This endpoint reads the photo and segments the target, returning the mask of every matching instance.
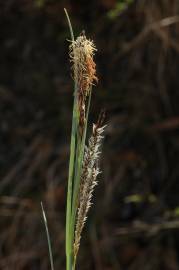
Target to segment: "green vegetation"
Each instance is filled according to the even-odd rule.
[[[127,8],[128,8],[129,5],[133,3],[134,0],[121,0],[117,1],[117,2],[115,6],[115,8],[111,9],[108,13],[108,17],[112,19],[116,18],[119,14]]]

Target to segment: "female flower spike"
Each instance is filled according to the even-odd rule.
[[[103,133],[106,126],[99,126],[98,124],[94,124],[93,127],[93,131],[88,143],[88,146],[86,146],[85,151],[82,167],[81,181],[80,184],[79,202],[77,215],[75,235],[74,246],[74,256],[76,260],[76,258],[78,253],[82,231],[86,220],[89,209],[91,205],[91,201],[94,188],[97,184],[96,180],[99,173],[100,173],[99,169],[98,160],[99,162],[100,151],[99,151],[102,141],[103,137]]]

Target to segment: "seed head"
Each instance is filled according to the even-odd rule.
[[[91,84],[92,86],[96,80],[97,82],[96,71],[96,65],[93,59],[94,54],[97,49],[96,48],[93,42],[93,41],[87,39],[85,35],[81,34],[76,40],[71,42],[70,49],[70,57],[73,64],[73,67],[74,79],[77,85],[79,92],[82,92],[86,97],[89,93],[89,91]]]
[[[72,41],[71,45],[70,46],[70,58],[72,63],[73,75],[77,91],[78,108],[79,112],[79,127],[80,135],[82,135],[83,134],[84,126],[86,118],[86,99],[89,94],[91,90],[91,86],[96,82],[98,81],[96,74],[96,65],[93,59],[96,48],[93,42],[93,41],[87,39],[85,35],[86,34],[81,34],[76,40]]]
[[[99,149],[103,138],[102,134],[104,131],[105,126],[100,126],[94,124],[93,127],[93,131],[88,143],[88,146],[86,146],[85,151],[82,167],[82,171],[80,185],[79,200],[79,204],[77,214],[76,228],[75,232],[74,249],[74,257],[76,258],[79,249],[81,237],[81,235],[85,222],[86,221],[88,212],[91,205],[91,201],[94,188],[97,184],[97,175],[100,173],[98,164],[100,153]]]

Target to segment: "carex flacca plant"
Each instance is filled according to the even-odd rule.
[[[104,112],[100,113],[97,123],[93,124],[92,133],[88,140],[87,140],[86,136],[88,124],[88,117],[91,100],[92,87],[99,81],[96,74],[96,65],[94,60],[94,56],[97,50],[92,40],[87,39],[83,32],[76,38],[74,38],[73,30],[71,24],[67,11],[65,10],[71,34],[71,37],[69,49],[69,56],[72,67],[73,78],[74,82],[74,98],[72,122],[71,141],[70,153],[69,170],[68,183],[67,200],[66,223],[66,269],[71,270],[75,269],[78,252],[79,250],[81,237],[89,209],[91,205],[91,201],[94,188],[97,183],[97,177],[100,172],[99,167],[100,147],[102,142],[105,125],[103,125],[104,119]]]
[[[97,177],[100,172],[99,167],[100,149],[103,137],[103,133],[106,126],[103,125],[104,119],[104,112],[100,113],[97,123],[92,126],[91,135],[87,138],[88,117],[91,100],[92,88],[97,84],[98,80],[96,73],[96,65],[94,59],[94,55],[97,50],[92,40],[87,39],[83,31],[76,39],[74,36],[70,20],[66,9],[64,9],[68,22],[71,35],[69,50],[69,57],[72,69],[74,84],[74,98],[72,118],[72,124],[70,150],[69,170],[68,179],[67,197],[66,218],[66,270],[75,270],[76,266],[77,257],[79,250],[81,237],[91,203],[94,188],[97,184]],[[43,204],[41,204],[43,216],[47,237],[51,266],[51,270],[54,270],[54,265],[53,261],[52,250],[48,226]]]

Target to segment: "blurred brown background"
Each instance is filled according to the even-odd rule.
[[[44,202],[48,218],[56,269],[65,269],[65,209],[71,123],[73,85],[68,54],[68,48],[70,35],[63,9],[65,6],[70,14],[76,37],[84,28],[88,37],[94,40],[98,49],[96,59],[99,82],[93,93],[90,120],[95,122],[101,108],[106,108],[108,126],[105,138],[101,162],[102,172],[95,194],[87,225],[83,234],[79,258],[79,269],[109,270],[113,269],[130,270],[179,270],[179,101],[179,0],[128,0],[124,1],[110,0],[73,1],[61,0],[0,0],[0,269],[5,270],[50,269],[47,244],[40,206],[40,201]]]

